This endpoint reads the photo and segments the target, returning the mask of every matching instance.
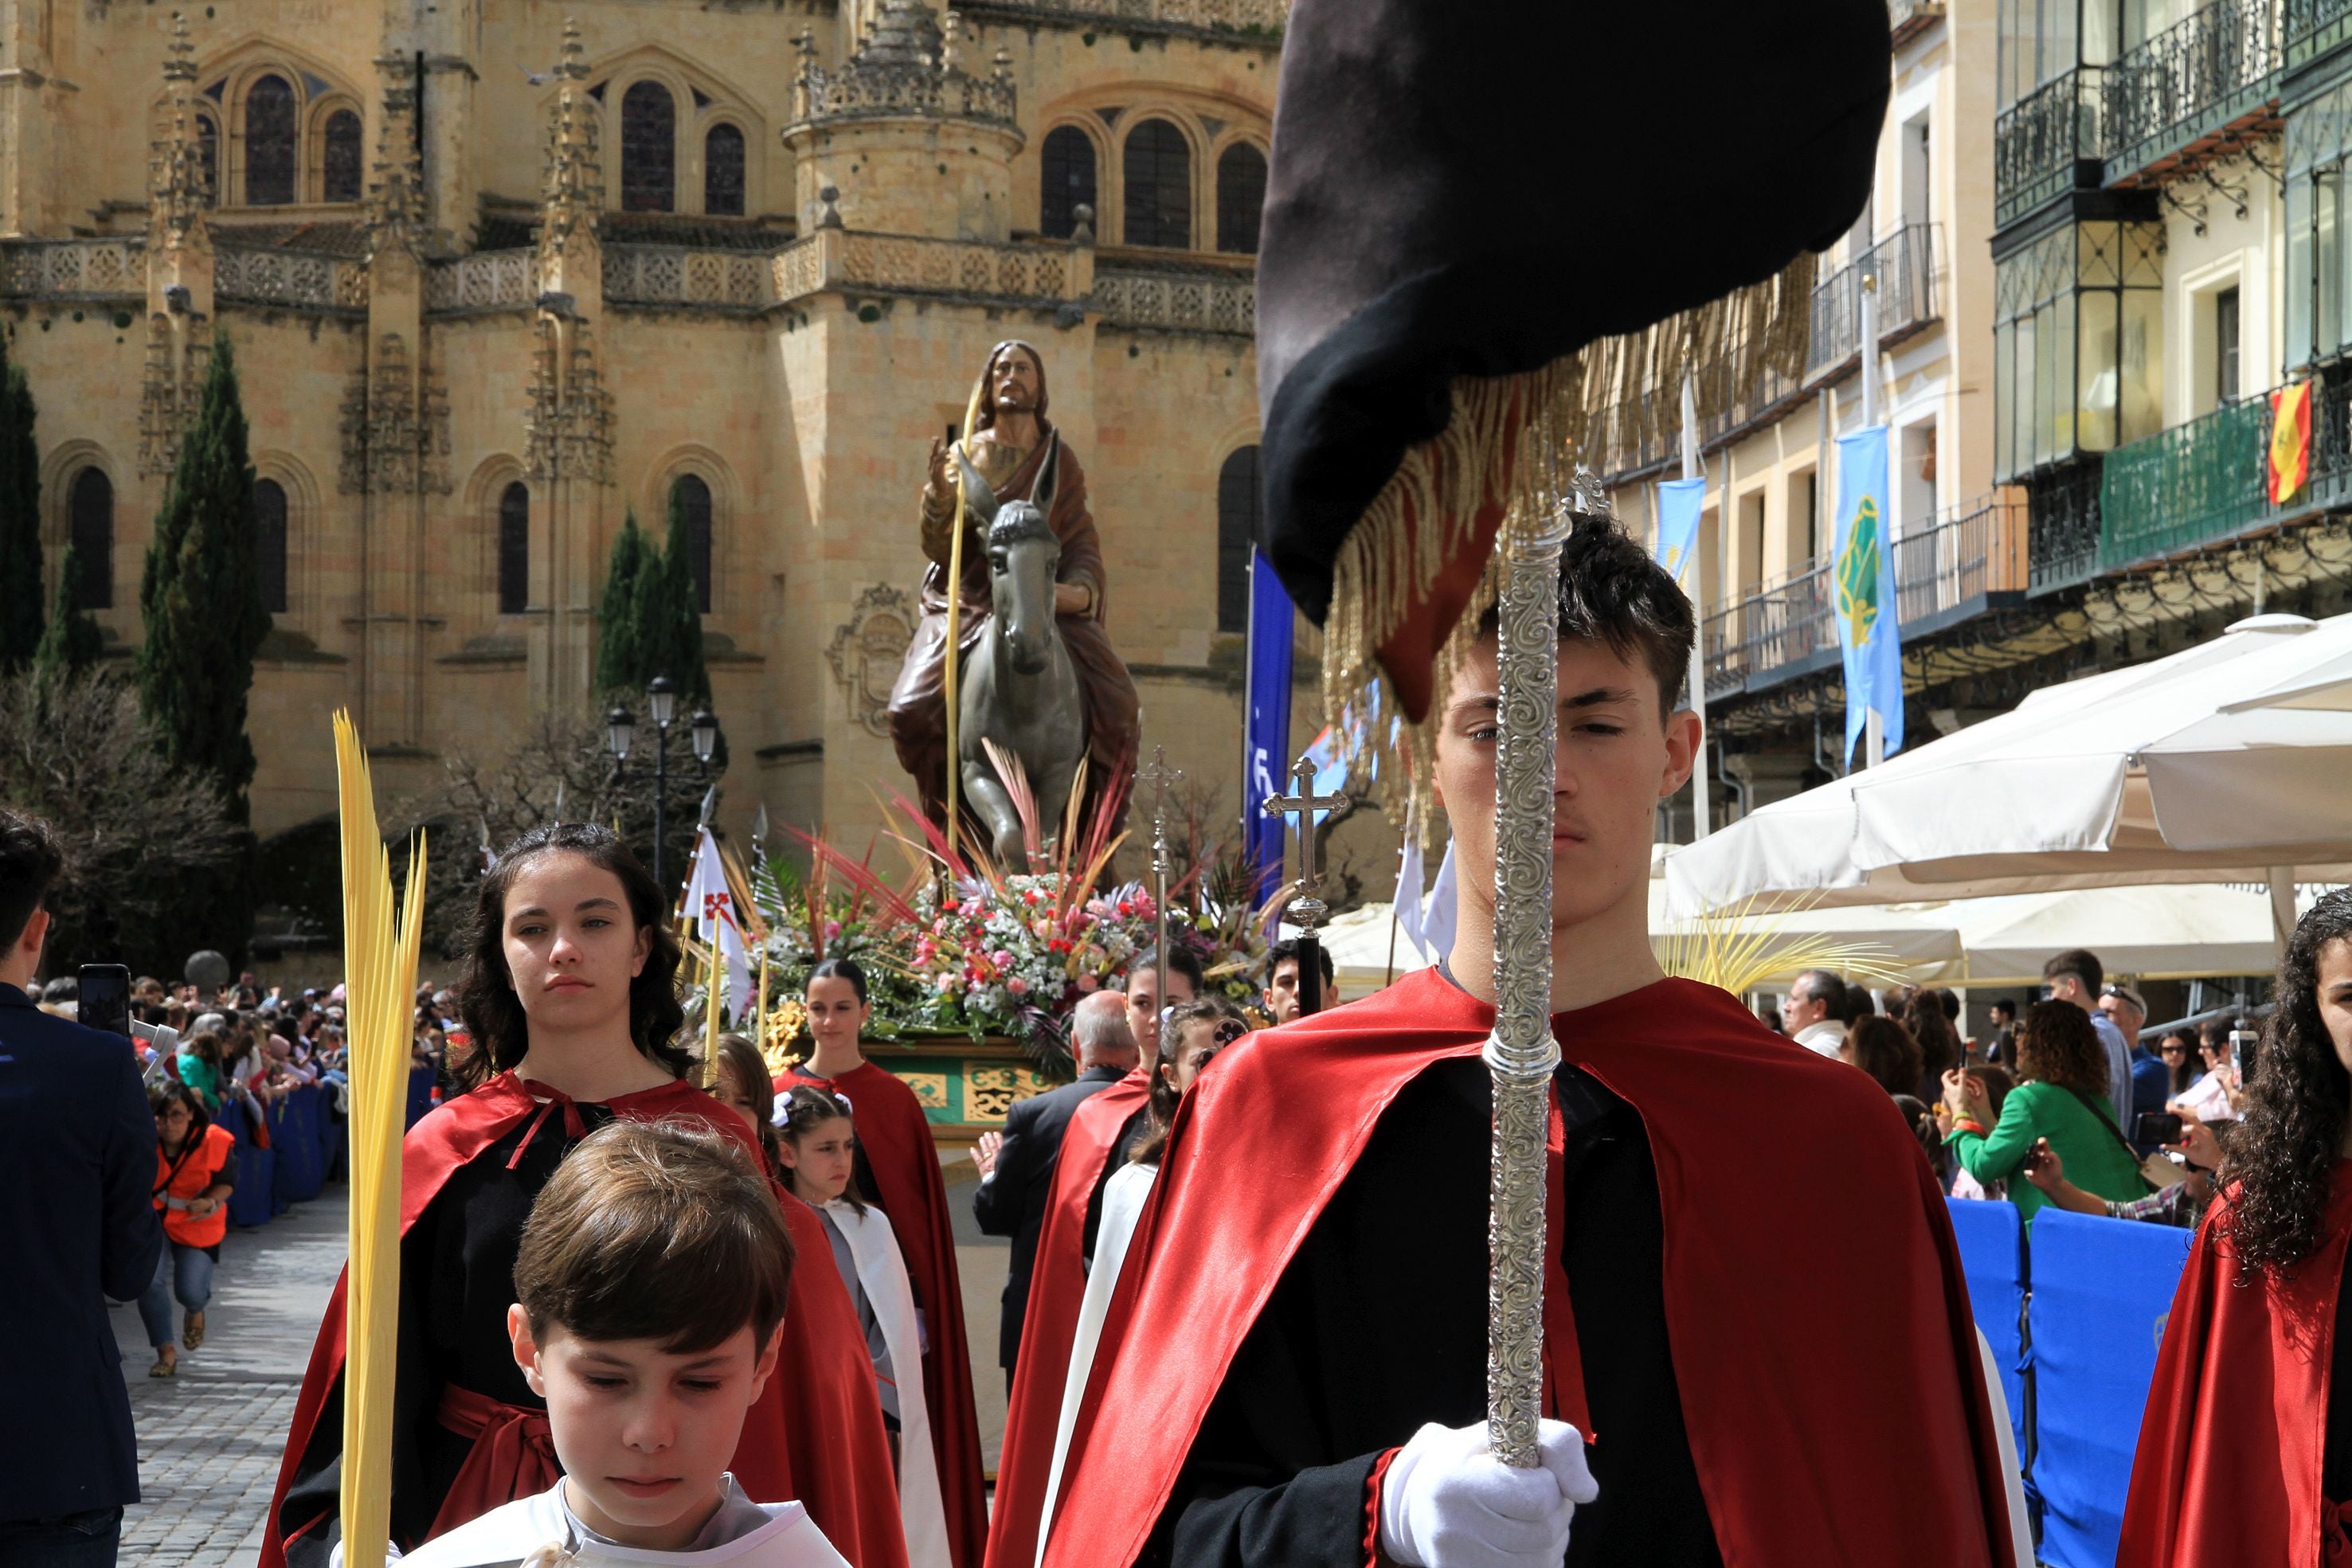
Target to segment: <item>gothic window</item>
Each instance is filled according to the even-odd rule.
[[[676,106],[670,91],[656,80],[640,80],[626,89],[622,101],[622,209],[632,212],[667,212],[675,210]]]
[[[288,497],[279,482],[264,477],[257,481],[254,493],[257,527],[255,552],[264,609],[273,613],[285,613],[289,607],[289,549]]]
[[[710,613],[713,599],[712,496],[707,482],[696,474],[681,475],[673,484],[672,516],[686,528],[688,557],[693,575],[698,611]]]
[[[746,145],[743,131],[733,124],[722,122],[712,126],[706,137],[704,164],[704,211],[709,214],[740,215],[745,212],[746,188]]]
[[[498,509],[497,582],[499,614],[524,613],[528,604],[530,499],[528,488],[520,480],[508,484],[501,495]]]
[[[1042,147],[1041,233],[1048,238],[1069,238],[1076,229],[1076,208],[1081,204],[1097,207],[1097,177],[1094,144],[1087,133],[1074,126],[1060,126],[1047,134]]]
[[[204,202],[207,207],[216,206],[219,200],[219,134],[217,121],[209,115],[200,115],[196,117],[197,139],[197,155],[205,188]]]
[[[112,607],[114,513],[114,497],[110,481],[101,470],[92,467],[84,469],[74,480],[69,495],[69,540],[77,560],[78,579],[72,590],[77,609],[100,610]]]
[[[323,172],[322,198],[327,203],[351,203],[362,200],[363,181],[362,133],[361,117],[350,109],[339,109],[326,118],[322,134],[321,163]]]
[[[247,90],[245,106],[246,202],[256,206],[292,204],[296,199],[297,143],[296,102],[293,87],[283,78],[273,74],[259,78]]]
[[[1267,171],[1266,160],[1256,148],[1244,141],[1230,146],[1217,162],[1217,248],[1223,253],[1255,254],[1258,249],[1261,214],[1264,204]]]
[[[1127,246],[1190,248],[1191,194],[1190,147],[1181,131],[1169,120],[1155,119],[1142,121],[1130,131],[1125,142],[1123,171],[1125,186],[1124,242]]]
[[[1260,510],[1259,447],[1254,445],[1239,448],[1225,460],[1219,476],[1217,543],[1217,623],[1219,632],[1238,632],[1247,629],[1249,599],[1249,566]]]

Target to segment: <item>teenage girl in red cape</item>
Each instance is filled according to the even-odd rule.
[[[2199,1230],[2168,1319],[2140,1435],[2117,1560],[2118,1568],[2181,1568],[2229,1563],[2253,1568],[2308,1568],[2352,1562],[2352,1325],[2345,1322],[2352,1293],[2343,1290],[2352,1207],[2352,890],[2328,894],[2300,922],[2280,963],[2274,1013],[2249,1072],[2247,1113],[2226,1146],[2222,1193]]]

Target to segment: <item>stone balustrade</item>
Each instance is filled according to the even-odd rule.
[[[1073,26],[1097,24],[1225,35],[1243,34],[1277,40],[1287,22],[1288,0],[967,0],[961,9],[977,18],[999,16],[1058,22]]]
[[[1096,267],[1091,301],[1108,325],[1250,336],[1255,333],[1255,278],[1250,271],[1202,268],[1198,271],[1124,267],[1107,259]]]
[[[482,251],[430,265],[425,274],[425,308],[429,311],[442,313],[528,309],[537,301],[535,251],[531,246]]]
[[[754,251],[698,250],[670,246],[608,245],[603,254],[604,294],[607,303],[688,307],[751,311],[761,310],[777,302],[772,253]]]
[[[134,237],[101,237],[79,239],[19,241],[0,245],[0,295],[9,298],[143,301],[148,290],[144,240]]]
[[[368,280],[365,264],[311,252],[235,246],[224,244],[215,249],[214,287],[216,300],[325,312],[363,312],[368,305]]]

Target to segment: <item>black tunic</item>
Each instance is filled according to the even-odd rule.
[[[1404,1443],[1423,1421],[1465,1427],[1485,1417],[1490,1088],[1487,1068],[1475,1059],[1441,1062],[1409,1084],[1382,1116],[1363,1153],[1291,1261],[1240,1350],[1194,1443],[1147,1559],[1189,1568],[1361,1568],[1368,1479],[1381,1452]],[[1589,1076],[1565,1064],[1554,1081],[1568,1134],[1561,1206],[1563,1249],[1595,1442],[1588,1451],[1600,1498],[1578,1511],[1566,1563],[1597,1568],[1696,1567],[1722,1563],[1690,1454],[1664,1324],[1662,1213],[1652,1149],[1634,1110]]]

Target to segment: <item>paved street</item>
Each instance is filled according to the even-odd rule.
[[[257,1230],[231,1232],[223,1248],[202,1350],[182,1354],[178,1377],[157,1381],[144,1375],[154,1360],[135,1306],[119,1306],[113,1315],[139,1439],[142,1501],[126,1511],[121,1561],[128,1568],[242,1568],[257,1561],[262,1523],[300,1380],[319,1322],[344,1256],[346,1188],[337,1185]]]

